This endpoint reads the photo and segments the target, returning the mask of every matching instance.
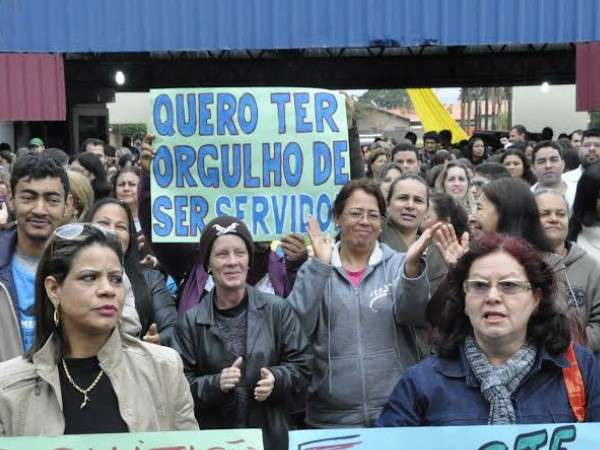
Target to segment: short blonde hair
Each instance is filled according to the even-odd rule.
[[[70,193],[73,198],[73,206],[78,212],[74,218],[77,222],[81,220],[94,203],[94,192],[90,181],[83,175],[75,171],[69,169],[66,171],[68,176],[70,185]]]

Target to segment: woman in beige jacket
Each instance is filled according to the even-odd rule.
[[[46,248],[38,266],[35,289],[36,335],[34,344],[28,353],[0,364],[0,436],[46,435],[181,430],[199,429],[193,413],[193,403],[188,384],[183,374],[181,359],[175,351],[165,347],[145,343],[121,334],[117,325],[125,298],[121,246],[113,235],[92,225],[76,223],[58,227]]]

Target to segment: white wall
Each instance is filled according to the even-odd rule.
[[[540,85],[536,86],[513,87],[512,124],[521,124],[533,132],[540,132],[546,126],[553,128],[555,139],[562,132],[569,133],[576,129],[587,129],[589,117],[588,112],[575,112],[576,98],[575,85],[550,85],[547,92],[542,92]]]
[[[109,124],[115,124],[148,123],[150,118],[150,98],[148,93],[131,93],[117,92],[115,96],[115,102],[106,104],[109,111]]]

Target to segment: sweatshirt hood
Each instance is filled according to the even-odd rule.
[[[570,265],[574,263],[586,255],[586,251],[574,243],[568,243],[569,247],[567,255],[562,258],[564,265],[568,267]]]
[[[566,266],[563,260],[563,257],[557,254],[549,252],[544,252],[543,256],[543,260],[546,264],[551,267],[554,273],[558,272],[562,270],[566,270]]]
[[[376,242],[375,246],[369,258],[368,266],[377,266],[380,262],[388,260],[394,256],[397,253],[388,246],[382,243]],[[331,264],[333,267],[340,268],[342,267],[340,252],[340,247],[341,243],[339,240],[334,246],[332,254]]]

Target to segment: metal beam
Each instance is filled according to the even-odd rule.
[[[224,57],[223,53],[215,58],[182,58],[164,59],[152,58],[150,54],[138,54],[130,58],[112,54],[105,54],[95,61],[70,57],[65,60],[66,84],[81,83],[106,87],[114,83],[110,75],[118,68],[126,73],[128,83],[118,90],[135,91],[145,91],[151,88],[187,86],[266,86],[270,85],[317,86],[344,89],[422,87],[467,87],[539,84],[544,81],[559,84],[575,82],[575,51],[571,46],[556,50],[534,48],[528,52],[512,52],[506,49],[490,54],[488,48],[477,54],[464,51],[429,54],[408,53],[401,56],[319,57],[304,56],[301,52],[281,52],[275,57],[244,58]]]

